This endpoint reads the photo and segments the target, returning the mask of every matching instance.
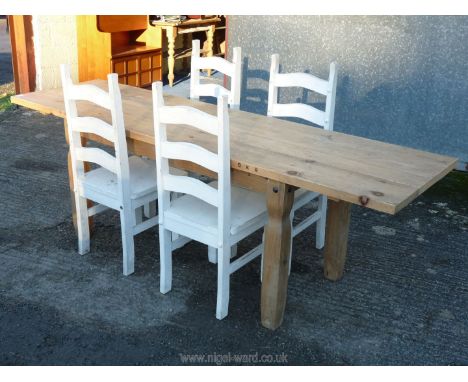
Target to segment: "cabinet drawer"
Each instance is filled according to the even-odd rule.
[[[163,69],[160,68],[152,70],[152,80],[155,81],[162,81],[162,70]]]
[[[149,70],[151,67],[151,58],[153,58],[149,55],[145,56],[142,56],[140,59],[140,70]]]
[[[119,62],[115,62],[112,69],[112,72],[116,73],[120,75],[124,75],[126,73],[125,68],[125,61],[117,61]]]
[[[151,73],[151,71],[144,71],[140,73],[140,86],[144,87],[146,86],[150,86],[152,82]]]
[[[152,82],[161,80],[162,76],[161,70],[162,60],[161,50],[148,53],[136,54],[131,54],[127,56],[121,56],[111,59],[111,72],[119,74],[119,83],[121,83],[133,86],[144,87],[150,86]]]
[[[139,64],[138,59],[137,57],[133,57],[126,60],[127,69],[126,72],[128,74],[133,73],[137,73],[139,70]]]
[[[160,52],[159,54],[153,55],[152,56],[152,67],[153,69],[160,68],[162,65],[162,56]]]

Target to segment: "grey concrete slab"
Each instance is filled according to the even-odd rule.
[[[14,91],[14,86],[6,86],[13,82],[13,74],[11,56],[11,50],[10,37],[8,31],[6,27],[6,19],[0,19],[0,96],[5,92],[10,92]]]
[[[468,94],[468,16],[320,16],[316,15],[260,16],[229,16],[228,36],[230,55],[234,46],[242,46],[243,64],[243,79],[241,109],[266,115],[271,54],[279,53],[281,70],[285,72],[308,72],[324,78],[328,76],[330,62],[337,61],[338,71],[335,130],[342,132],[458,157],[462,162],[468,162],[468,141],[465,134],[468,122],[468,110],[465,105]],[[305,102],[323,107],[323,98],[299,88],[280,90],[280,102]]]
[[[0,53],[11,53],[11,47],[9,33],[7,26],[7,23],[5,18],[0,18]]]
[[[232,276],[229,316],[220,322],[215,317],[217,267],[207,261],[206,247],[193,242],[174,253],[174,289],[166,295],[159,294],[158,236],[156,228],[136,236],[136,272],[127,278],[121,274],[121,242],[118,215],[111,212],[98,216],[89,254],[80,257],[71,221],[66,162],[66,148],[61,119],[18,108],[0,113],[0,365],[85,364],[205,364],[201,359],[186,360],[184,356],[221,357],[247,355],[272,357],[286,355],[288,365],[350,364],[355,365],[468,364],[468,181],[467,176],[454,173],[394,217],[353,206],[346,273],[342,280],[335,283],[324,280],[322,273],[322,252],[313,248],[315,229],[309,229],[295,239],[284,324],[275,332],[260,326],[260,303],[259,259]],[[257,234],[240,244],[241,253],[259,242],[261,235]],[[242,359],[231,359],[231,364],[243,364]]]
[[[243,364],[242,356],[251,356],[250,365],[264,355],[278,364],[286,355],[287,365],[351,364],[356,365],[381,364],[467,364],[468,309],[468,179],[466,174],[452,174],[394,217],[353,207],[347,267],[344,279],[334,284],[322,277],[322,252],[313,248],[314,229],[307,230],[295,240],[284,325],[274,333],[260,326],[259,300],[260,296],[259,261],[250,264],[232,277],[230,314],[223,322],[215,319],[216,285],[216,267],[207,262],[206,247],[193,242],[174,254],[174,288],[168,295],[161,295],[158,290],[159,276],[158,241],[156,228],[136,237],[136,273],[129,277],[121,276],[121,242],[118,216],[111,212],[98,216],[90,254],[79,257],[71,219],[66,163],[66,146],[60,119],[17,108],[0,114],[0,290],[0,365],[61,364],[204,364],[211,355],[211,363]],[[181,77],[174,88],[165,87],[165,92],[189,97],[189,77]],[[241,253],[261,240],[258,234],[240,244]],[[1,81],[8,71],[0,70]],[[218,73],[213,80],[222,81]]]

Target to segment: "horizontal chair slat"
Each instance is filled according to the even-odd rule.
[[[292,103],[288,104],[274,104],[271,111],[273,115],[277,116],[290,117],[299,117],[305,119],[321,126],[323,126],[325,122],[325,114],[324,112],[313,107],[312,106],[298,103]]]
[[[225,88],[219,85],[215,84],[201,84],[197,86],[196,90],[196,94],[199,96],[207,96],[216,97],[224,95],[230,96],[230,91],[229,91]]]
[[[206,202],[216,207],[218,206],[218,194],[217,190],[210,186],[197,179],[192,178],[185,176],[176,176],[168,174],[164,174],[162,179],[164,186],[164,190],[170,191],[189,194]]]
[[[275,74],[273,81],[274,81],[274,86],[281,87],[299,87],[306,88],[312,91],[314,91],[323,95],[327,95],[329,88],[329,84],[327,80],[324,80],[307,73],[284,73],[282,74]]]
[[[72,118],[72,122],[71,126],[72,130],[79,132],[95,134],[111,142],[115,142],[115,136],[113,127],[100,119],[92,117],[76,117]]]
[[[186,106],[165,106],[160,108],[159,112],[159,116],[161,123],[176,124],[188,124],[206,132],[218,136],[218,121],[216,117],[207,114],[197,109]]]
[[[191,65],[195,65],[195,69],[213,69],[223,73],[231,77],[234,75],[235,65],[219,57],[193,57]]]
[[[75,151],[76,159],[82,161],[88,162],[95,163],[108,170],[114,173],[117,173],[117,159],[103,150],[98,148],[88,148],[82,147],[80,148],[76,148]]]
[[[163,142],[160,147],[162,157],[170,159],[184,160],[194,162],[214,172],[218,172],[218,156],[215,154],[199,146],[185,142]]]
[[[95,86],[91,85],[84,84],[82,85],[71,85],[69,89],[69,98],[75,100],[82,100],[91,102],[109,110],[111,109],[111,105],[110,98],[107,92]]]

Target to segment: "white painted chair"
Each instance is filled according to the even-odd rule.
[[[236,46],[233,50],[233,61],[232,63],[220,57],[200,57],[200,40],[193,40],[192,43],[191,69],[190,88],[190,99],[199,99],[200,96],[209,96],[217,98],[218,96],[227,95],[230,108],[235,109],[239,109],[240,105],[241,89],[241,48]],[[230,77],[231,86],[229,90],[220,85],[211,83],[207,84],[201,84],[200,79],[200,70],[209,69],[216,70]]]
[[[231,247],[244,238],[264,226],[267,218],[265,195],[237,187],[231,186],[229,125],[227,99],[226,95],[218,97],[217,117],[208,114],[191,107],[181,106],[164,106],[161,82],[153,83],[153,105],[157,161],[159,220],[160,260],[160,291],[165,294],[172,289],[172,262],[171,233],[175,233],[198,241],[216,249],[218,253],[218,277],[216,318],[221,319],[227,315],[229,300],[229,280],[231,274],[261,254],[261,249],[257,248],[231,262]],[[218,147],[217,155],[201,147],[190,143],[168,141],[166,129],[166,124],[180,124],[189,125],[217,137]],[[175,176],[168,173],[168,159],[188,160],[202,166],[218,174],[218,181],[207,184],[197,179],[186,176]],[[186,194],[170,202],[169,196],[170,191]]]
[[[300,118],[322,127],[326,130],[332,131],[333,129],[337,75],[336,64],[331,62],[328,80],[324,80],[310,74],[304,73],[279,73],[279,54],[274,54],[271,61],[268,102],[268,116],[283,117],[293,117]],[[295,200],[292,208],[291,217],[292,222],[295,212],[299,209],[315,199],[318,199],[318,207],[317,211],[292,228],[292,235],[295,236],[314,223],[317,223],[316,230],[316,246],[319,250],[324,247],[325,239],[326,212],[327,206],[327,197],[314,192],[298,189],[295,194]],[[323,111],[306,104],[298,103],[294,103],[282,104],[278,103],[278,87],[302,87],[325,96],[326,97],[325,110]]]
[[[60,66],[64,97],[74,185],[79,251],[82,256],[90,251],[90,237],[88,217],[110,208],[120,212],[123,252],[123,274],[128,275],[134,272],[134,243],[133,236],[157,224],[159,218],[155,216],[143,221],[143,207],[158,198],[155,166],[155,161],[141,158],[136,156],[128,157],[121,98],[117,74],[108,74],[109,93],[90,84],[76,85],[72,83],[68,66],[63,64]],[[94,117],[78,116],[76,102],[80,100],[89,101],[109,111],[112,118],[112,125]],[[114,143],[115,157],[100,148],[82,147],[80,133],[92,133]],[[89,172],[84,172],[84,162],[90,162],[101,166]],[[96,203],[93,207],[88,208],[86,198]]]

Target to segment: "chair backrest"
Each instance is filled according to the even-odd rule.
[[[228,116],[227,95],[217,97],[217,117],[191,107],[185,106],[165,106],[163,97],[161,81],[152,84],[157,167],[158,196],[160,224],[164,224],[165,211],[170,207],[170,192],[189,194],[210,204],[218,209],[218,236],[219,246],[227,242],[230,232],[231,195],[230,170],[229,120]],[[197,145],[186,142],[176,142],[167,140],[166,124],[179,124],[188,125],[201,130],[217,137],[217,154]],[[197,179],[186,176],[171,175],[169,171],[169,159],[183,160],[193,162],[218,174],[218,189],[214,188]]]
[[[228,95],[228,102],[231,108],[239,109],[241,92],[241,48],[237,47],[233,48],[233,59],[232,63],[220,57],[200,57],[200,40],[193,40],[192,43],[191,69],[190,92],[190,98],[197,99],[201,96],[209,96],[216,97],[224,95]],[[200,70],[211,69],[216,70],[230,77],[231,86],[229,90],[218,84],[200,84]]]
[[[279,73],[279,54],[273,54],[271,63],[269,84],[268,107],[268,116],[298,117],[318,125],[327,130],[333,130],[337,75],[337,68],[334,62],[330,64],[329,80],[324,80],[308,73]],[[323,111],[312,106],[300,103],[294,103],[282,104],[278,103],[278,87],[302,87],[326,96],[325,110]]]
[[[118,181],[121,200],[130,196],[129,179],[129,165],[121,97],[117,74],[108,74],[108,81],[109,93],[96,86],[88,84],[73,85],[68,64],[60,65],[66,115],[67,128],[69,141],[73,175],[75,187],[80,185],[84,176],[84,162],[94,163],[116,174]],[[98,118],[87,116],[78,116],[76,101],[88,101],[110,111],[112,121],[112,125]],[[100,148],[82,147],[81,133],[91,133],[101,137],[114,144],[115,152],[115,157]]]

